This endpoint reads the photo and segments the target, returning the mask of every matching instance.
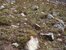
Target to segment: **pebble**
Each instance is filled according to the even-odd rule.
[[[26,25],[28,23],[23,23]]]
[[[21,13],[22,16],[27,16],[23,13]]]
[[[48,16],[48,19],[54,19],[54,18],[52,14],[48,14],[47,18]]]
[[[2,4],[0,7],[0,10],[5,8],[4,4],[3,6]]]
[[[46,34],[47,35],[51,35],[52,39],[54,39],[54,37],[53,33],[48,32],[50,33]]]
[[[57,16],[59,14],[57,12],[53,12],[53,16]]]
[[[40,30],[41,29],[40,25],[36,24],[33,25],[33,26],[36,30]]]
[[[41,12],[41,14],[45,14],[45,12]]]
[[[20,45],[17,43],[12,43],[13,46],[18,47]]]

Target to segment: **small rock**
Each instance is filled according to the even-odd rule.
[[[48,13],[48,17],[47,15],[48,19],[54,19],[53,15],[49,14]]]
[[[23,23],[26,25],[28,23]]]
[[[13,15],[9,14],[10,17],[15,18]]]
[[[33,5],[35,6],[32,6],[32,9],[36,11],[36,9],[37,11],[39,7],[37,5]]]
[[[23,13],[21,13],[22,16],[27,16]]]
[[[18,47],[20,45],[17,43],[12,43],[13,46]]]
[[[46,39],[50,41],[53,41],[54,40],[54,36],[53,33],[49,32],[50,33],[47,33],[43,34],[45,33],[41,33],[39,34],[45,37],[45,39]]]
[[[22,7],[25,9],[27,9],[27,7]]]
[[[4,9],[6,7],[2,5],[0,6],[0,10]]]

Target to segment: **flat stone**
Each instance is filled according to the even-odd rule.
[[[50,32],[48,33],[41,33],[39,34],[45,37],[45,39],[46,39],[50,41],[53,41],[54,39],[54,34]]]

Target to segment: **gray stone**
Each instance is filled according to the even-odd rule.
[[[48,14],[47,18],[49,19],[53,19],[54,18],[52,14]]]

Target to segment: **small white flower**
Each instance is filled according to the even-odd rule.
[[[53,15],[49,14],[48,15],[47,17],[50,19],[53,19],[51,18],[55,19],[54,18]]]
[[[26,25],[28,23],[23,23]]]
[[[50,32],[49,33],[45,33],[44,35],[44,33],[40,33],[40,35],[45,36],[51,36],[52,40],[54,40],[54,34]]]
[[[46,13],[42,12],[40,13],[44,14]]]
[[[14,28],[18,28],[18,26],[14,25],[10,25]]]
[[[61,42],[63,40],[60,38],[56,39]]]
[[[6,6],[2,5],[1,4],[0,9],[4,9],[5,7]]]

